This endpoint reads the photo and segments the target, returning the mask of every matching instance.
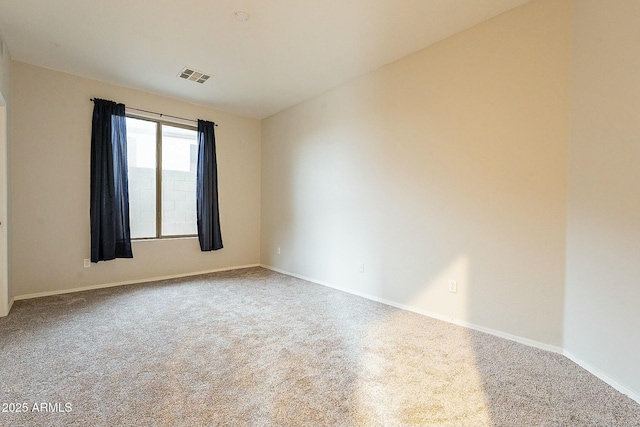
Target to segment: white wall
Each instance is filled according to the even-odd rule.
[[[15,296],[125,281],[129,281],[259,263],[260,215],[260,125],[259,121],[142,92],[57,72],[13,61],[12,78],[13,107],[11,140],[13,241],[10,249],[13,286]],[[84,268],[83,259],[90,258],[89,198],[90,192],[90,156],[92,97],[110,99],[134,107],[182,117],[208,119],[220,124],[216,129],[221,216],[224,250],[202,253],[196,238],[155,241],[139,241],[133,243],[134,258],[103,262]]]
[[[580,0],[574,2],[572,65],[572,102],[569,180],[565,336],[565,347],[568,352],[629,390],[640,399],[640,371],[637,364],[640,351],[640,65],[640,0],[616,1]]]
[[[566,210],[566,181],[568,148],[571,2],[543,0],[524,5],[315,98],[262,121],[262,264],[364,294],[557,347],[562,347],[565,263]],[[459,293],[447,293],[448,278],[458,279]],[[365,273],[357,272],[360,263],[365,263]]]

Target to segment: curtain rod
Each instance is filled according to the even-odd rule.
[[[197,120],[180,117],[161,113],[151,111],[147,110],[130,107],[125,106],[125,108],[132,110],[158,115],[161,117],[168,117],[176,119],[188,121],[197,123]],[[95,101],[96,99],[91,97],[90,101]],[[218,124],[214,123],[214,126],[218,127]]]

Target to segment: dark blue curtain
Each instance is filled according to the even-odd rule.
[[[95,263],[102,260],[111,260],[117,258],[133,258],[130,239],[126,135],[125,105],[106,100],[94,99],[94,105],[92,127],[91,152],[91,191],[90,212],[91,234],[91,261]]]
[[[198,119],[198,152],[197,175],[197,223],[199,242],[202,251],[217,250],[223,248],[220,226],[218,196],[217,167],[214,123]]]

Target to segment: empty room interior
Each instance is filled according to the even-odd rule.
[[[301,1],[213,0],[135,2],[63,0],[0,0],[0,425],[31,426],[408,426],[640,425],[640,0],[406,0]]]

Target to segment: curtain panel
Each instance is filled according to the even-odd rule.
[[[218,250],[223,248],[220,226],[218,196],[217,161],[216,156],[215,123],[198,119],[198,156],[196,185],[197,207],[197,225],[199,242],[202,251]]]
[[[95,263],[118,258],[133,258],[130,239],[128,182],[127,167],[127,153],[125,105],[102,99],[94,99],[91,146],[91,186],[90,209],[91,239],[91,261]]]

